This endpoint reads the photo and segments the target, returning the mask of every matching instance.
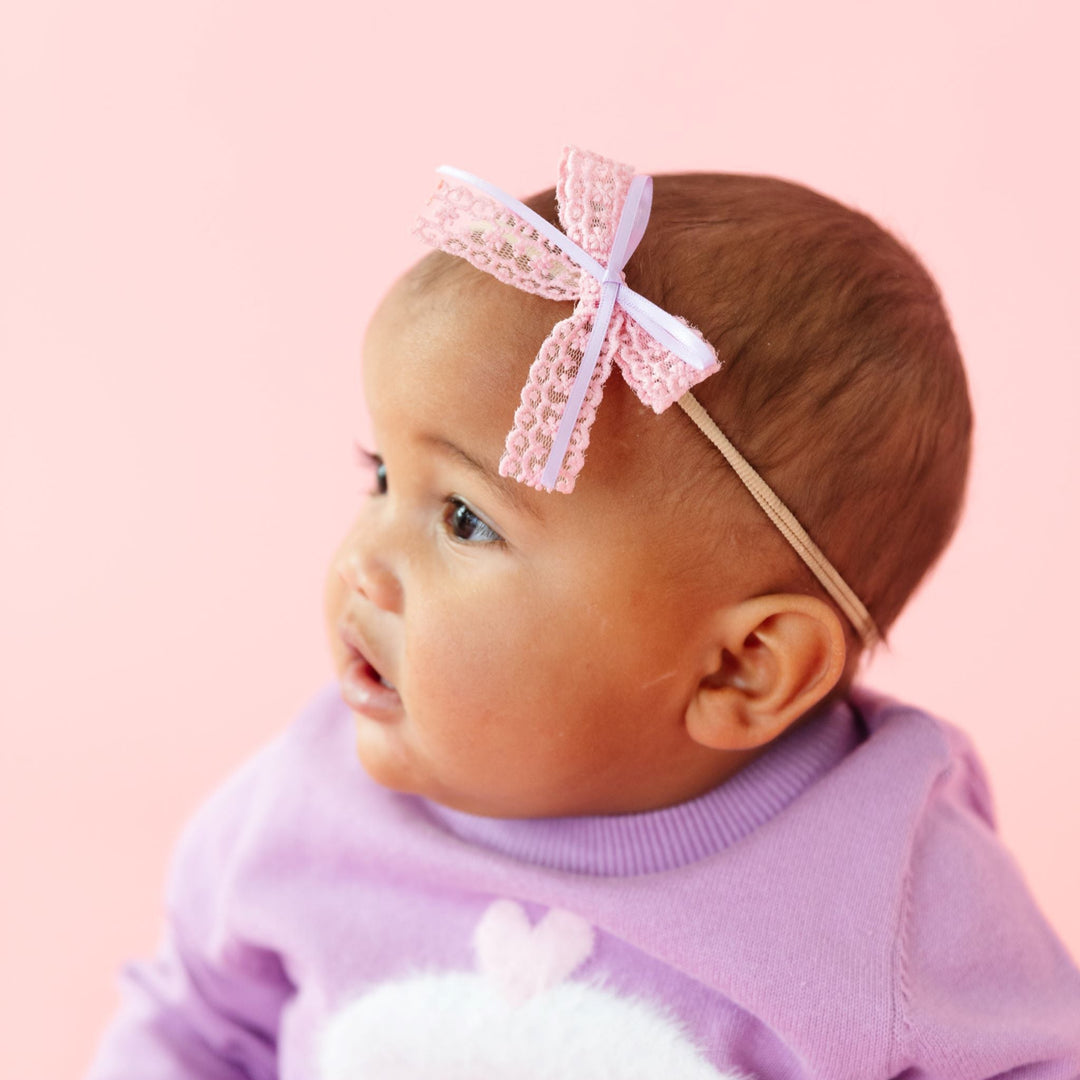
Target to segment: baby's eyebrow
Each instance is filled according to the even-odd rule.
[[[423,442],[462,463],[472,471],[498,496],[509,502],[514,508],[538,520],[542,515],[519,482],[499,475],[497,471],[493,469],[444,436],[426,434],[421,437]]]

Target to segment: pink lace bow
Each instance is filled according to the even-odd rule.
[[[572,147],[565,151],[556,188],[562,232],[522,203],[475,176],[446,166],[438,170],[443,177],[415,231],[427,243],[466,260],[510,285],[551,299],[579,301],[570,317],[557,323],[533,360],[499,465],[500,473],[540,489],[571,492],[583,463],[591,426],[614,362],[641,401],[659,414],[719,367],[714,348],[686,321],[660,308],[626,286],[623,269],[643,236],[651,208],[652,178],[635,175],[630,167]]]

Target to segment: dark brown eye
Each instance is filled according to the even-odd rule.
[[[475,543],[494,543],[502,541],[502,537],[473,512],[463,501],[455,497],[447,499],[445,520],[448,530],[458,540]]]
[[[383,495],[387,493],[388,487],[386,466],[381,456],[363,447],[358,443],[354,443],[358,464],[364,469],[373,472],[373,485],[369,490],[370,495]]]
[[[379,495],[385,495],[388,490],[387,470],[385,464],[380,457],[376,459],[374,471],[374,485],[372,490],[372,494]]]

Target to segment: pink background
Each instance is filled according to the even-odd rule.
[[[419,252],[408,232],[440,162],[459,164],[522,194],[549,185],[563,142],[573,141],[654,171],[712,168],[788,175],[866,208],[915,245],[943,285],[967,359],[979,418],[976,467],[966,523],[950,553],[910,610],[868,679],[958,721],[974,735],[994,779],[1003,830],[1047,914],[1079,955],[1080,713],[1075,702],[1077,469],[1076,190],[1075,4],[916,1],[886,9],[859,1],[662,4],[655,17],[608,18],[602,4],[413,6],[237,1],[37,0],[7,5],[0,19],[0,269],[3,301],[0,379],[0,804],[1,1075],[49,1078],[79,1075],[115,1002],[115,968],[154,946],[166,863],[180,825],[207,792],[289,718],[330,673],[319,624],[322,569],[360,496],[350,441],[362,428],[357,355],[363,325],[383,289]]]

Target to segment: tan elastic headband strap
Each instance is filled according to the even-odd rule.
[[[880,640],[880,634],[869,612],[777,495],[731,443],[692,394],[688,391],[677,402],[702,432],[720,451],[748,490],[853,625],[866,647],[870,648]]]

